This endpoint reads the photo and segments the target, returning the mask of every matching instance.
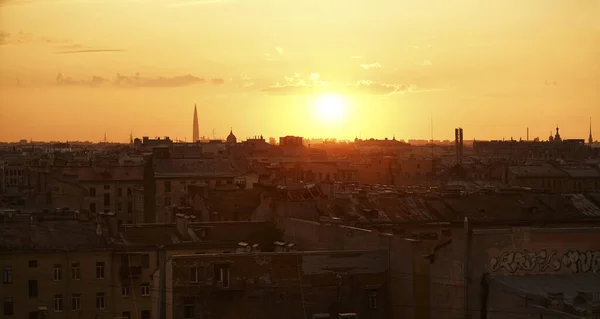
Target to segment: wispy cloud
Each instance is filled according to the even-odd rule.
[[[268,94],[279,95],[307,95],[333,91],[345,94],[374,95],[383,95],[431,91],[433,90],[424,90],[414,85],[406,84],[393,84],[366,80],[362,80],[350,83],[334,82],[323,81],[318,73],[313,73],[308,76],[304,77],[299,74],[295,74],[292,76],[285,77],[283,82],[279,82],[269,87],[262,89],[261,91]]]
[[[383,67],[384,66],[377,62],[373,63],[367,64],[361,64],[361,67],[366,70],[373,69],[378,69]]]
[[[89,53],[97,53],[116,52],[123,52],[126,50],[118,49],[86,49],[82,50],[75,50],[65,51],[55,52],[55,54],[70,54]]]
[[[278,46],[275,46],[275,49],[279,55],[282,55],[284,51],[282,47]]]
[[[185,0],[183,1],[169,1],[167,5],[171,7],[179,7],[192,6],[203,5],[218,4],[222,4],[232,2],[235,0]]]
[[[178,87],[189,86],[199,84],[210,84],[218,86],[223,85],[226,81],[221,78],[206,79],[190,75],[186,75],[170,77],[145,77],[138,73],[131,75],[127,75],[117,74],[113,80],[100,76],[95,75],[81,79],[75,79],[59,73],[56,78],[56,84],[63,86],[88,86],[92,87],[107,86],[128,87],[132,88],[139,87],[153,87],[157,88],[162,87]]]
[[[232,81],[236,81],[238,84],[236,85],[240,88],[249,88],[254,86],[255,84],[254,82],[247,74],[243,73],[241,75],[240,73],[239,79],[233,80],[232,78]]]
[[[30,44],[34,43],[57,44],[64,44],[69,42],[69,40],[54,37],[40,36],[36,36],[30,33],[21,32],[13,33],[6,31],[1,30],[0,33],[0,45],[9,45]]]

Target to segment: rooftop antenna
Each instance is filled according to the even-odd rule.
[[[104,143],[107,143],[107,137],[105,132],[104,135]]]

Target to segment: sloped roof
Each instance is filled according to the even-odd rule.
[[[88,250],[102,248],[106,245],[105,237],[96,233],[96,224],[92,222],[85,222],[73,220],[38,221],[32,222],[28,221],[19,221],[0,223],[0,251],[32,251],[65,250],[71,251],[82,250]]]

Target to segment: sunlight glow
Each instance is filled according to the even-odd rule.
[[[325,94],[318,97],[315,102],[315,111],[316,117],[320,120],[328,122],[341,121],[346,116],[348,104],[345,98],[337,94]]]

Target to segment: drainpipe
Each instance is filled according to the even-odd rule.
[[[465,217],[464,222],[464,251],[463,270],[464,306],[463,304],[464,318],[466,319],[470,319],[469,300],[469,285],[470,281],[469,266],[470,248],[471,232],[469,222],[467,217]]]

